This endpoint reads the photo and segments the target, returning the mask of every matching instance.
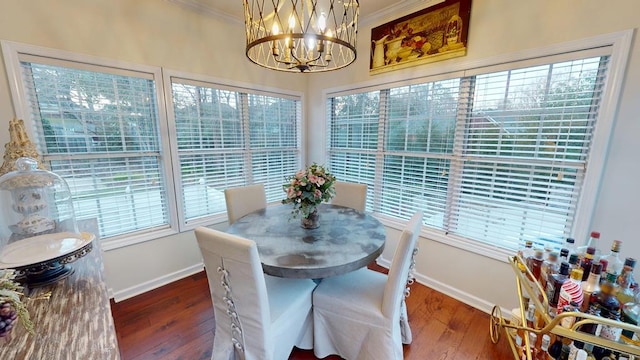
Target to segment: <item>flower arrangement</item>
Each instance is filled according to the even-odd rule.
[[[283,204],[293,204],[294,208],[292,215],[294,218],[300,215],[304,218],[309,217],[320,203],[328,201],[335,195],[335,191],[334,187],[335,177],[322,166],[315,163],[303,170],[299,170],[295,175],[286,178],[287,183],[282,186],[287,195],[286,199],[281,200]]]
[[[29,333],[33,333],[33,324],[30,319],[28,311],[25,305],[21,300],[22,292],[23,288],[15,281],[15,274],[14,270],[9,269],[7,270],[0,270],[0,337],[6,336],[13,327],[16,320],[19,320]]]

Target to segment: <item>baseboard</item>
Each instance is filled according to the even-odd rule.
[[[119,302],[165,285],[202,271],[204,267],[202,263],[200,263],[181,270],[157,278],[137,285],[132,287],[115,292],[111,289],[108,290],[115,302]]]
[[[203,271],[204,265],[200,263],[173,273],[168,274],[132,287],[115,292],[109,288],[109,293],[116,302],[122,301],[135,296],[168,284],[199,272]],[[456,288],[419,273],[415,273],[414,277],[417,282],[431,288],[490,315],[495,304],[467,293]],[[390,261],[380,258],[375,263],[386,268],[390,267]],[[510,318],[511,309],[501,308],[503,314],[506,318]]]
[[[441,282],[424,275],[416,272],[414,275],[415,281],[430,288],[442,293],[463,303],[486,313],[491,314],[495,304],[494,304]],[[390,265],[390,261],[380,258],[376,259],[377,264],[388,269]],[[507,309],[501,306],[501,310],[502,314],[506,319],[510,319],[511,309]]]

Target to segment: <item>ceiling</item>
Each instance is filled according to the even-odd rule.
[[[367,22],[385,15],[392,13],[397,13],[416,7],[425,8],[444,0],[399,0],[395,1],[385,0],[360,0],[360,23]],[[243,4],[241,0],[168,0],[168,1],[186,6],[200,12],[223,17],[236,21],[244,22]]]

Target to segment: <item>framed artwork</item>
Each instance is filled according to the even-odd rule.
[[[371,29],[371,41],[370,74],[374,74],[452,58],[466,55],[468,30],[471,6],[471,0],[446,0],[437,4]]]

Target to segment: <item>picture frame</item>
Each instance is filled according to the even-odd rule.
[[[371,32],[371,50],[369,71],[371,75],[380,73],[458,57],[466,55],[469,23],[471,6],[471,0],[446,0],[434,5],[373,28]]]

